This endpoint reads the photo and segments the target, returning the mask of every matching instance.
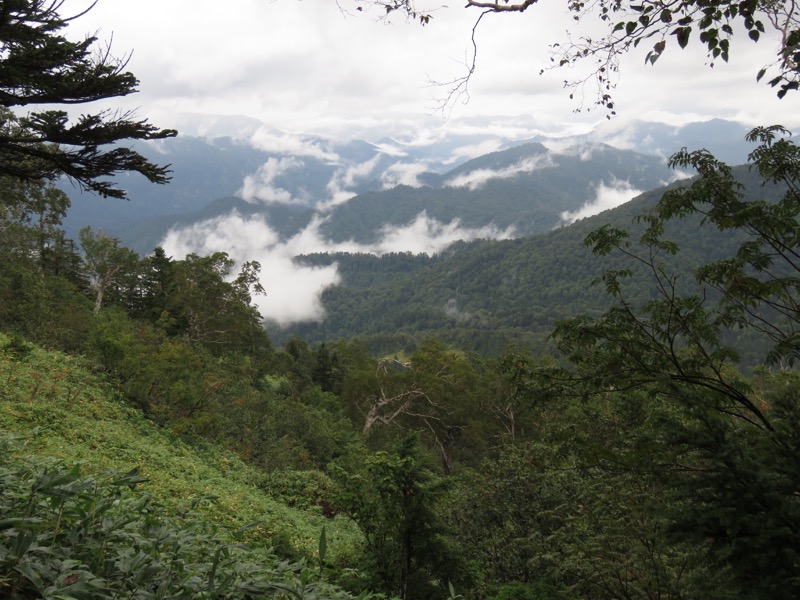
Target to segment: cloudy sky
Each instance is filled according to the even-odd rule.
[[[574,73],[558,70],[539,75],[540,68],[549,64],[548,44],[565,41],[565,30],[578,31],[561,2],[544,2],[521,15],[488,15],[477,32],[478,60],[468,102],[458,101],[447,113],[447,121],[436,108],[447,90],[430,82],[446,82],[463,75],[470,52],[470,34],[477,12],[463,8],[460,2],[437,11],[427,27],[397,18],[390,22],[379,20],[380,12],[354,10],[359,0],[235,0],[225,3],[209,0],[100,0],[95,8],[71,25],[77,35],[95,31],[101,39],[112,39],[117,56],[133,50],[129,67],[140,78],[140,92],[120,103],[161,126],[181,128],[185,133],[197,133],[205,121],[197,115],[246,115],[288,131],[379,138],[388,131],[435,135],[437,130],[493,125],[508,134],[518,128],[522,134],[538,129],[551,133],[582,129],[605,118],[604,112],[576,113],[580,100],[570,101],[561,84]],[[798,119],[793,98],[780,102],[770,87],[754,83],[757,70],[770,62],[776,44],[768,38],[756,45],[741,34],[733,40],[731,62],[708,69],[706,55],[696,43],[681,52],[674,43],[654,67],[644,66],[645,44],[622,62],[622,77],[615,96],[619,122],[634,118],[677,123],[716,116],[756,123],[777,121],[792,127]],[[90,0],[66,0],[65,11],[84,9]],[[418,5],[434,6],[437,0],[419,0]]]

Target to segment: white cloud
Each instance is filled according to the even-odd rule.
[[[490,139],[475,143],[458,147],[452,151],[452,161],[456,162],[460,159],[465,158],[470,159],[485,155],[498,150],[501,144],[499,140],[495,139]]]
[[[336,183],[333,187],[348,188],[352,188],[357,182],[366,178],[374,171],[381,158],[381,154],[376,154],[374,157],[364,162],[352,165],[337,171],[334,177]]]
[[[362,181],[372,173],[382,157],[377,153],[373,158],[361,163],[337,169],[333,174],[326,187],[329,194],[329,198],[322,202],[317,203],[317,209],[321,211],[327,211],[346,202],[355,196],[356,192],[352,189],[360,180]]]
[[[560,216],[566,225],[581,219],[597,214],[601,212],[621,205],[644,192],[635,188],[627,181],[622,181],[614,179],[610,186],[602,182],[596,187],[596,195],[594,200],[585,204],[576,211],[563,211]]]
[[[206,255],[220,251],[226,252],[231,258],[240,262],[251,260],[266,248],[272,247],[280,242],[280,236],[267,225],[261,216],[244,217],[234,210],[232,213],[192,224],[186,227],[169,230],[161,245],[170,255],[181,256],[191,253]]]
[[[254,299],[262,316],[283,325],[298,322],[323,320],[325,316],[320,294],[327,288],[340,282],[337,265],[322,267],[312,267],[296,264],[292,259],[298,255],[317,252],[360,252],[380,255],[390,252],[436,253],[458,240],[491,239],[507,239],[513,236],[513,228],[502,230],[494,227],[464,228],[456,219],[444,225],[421,212],[412,222],[400,227],[384,227],[380,233],[380,240],[374,244],[361,244],[351,241],[334,243],[321,236],[320,227],[325,220],[318,216],[304,229],[288,239],[282,239],[260,215],[244,217],[235,211],[227,215],[196,223],[184,228],[170,230],[161,244],[169,256],[181,257],[191,253],[206,255],[216,252],[225,252],[238,264],[255,259],[262,265],[261,282],[267,294]]]
[[[501,230],[493,226],[487,226],[479,228],[466,228],[462,227],[459,219],[454,219],[449,223],[445,224],[428,217],[424,210],[413,221],[402,227],[391,227],[385,226],[381,231],[381,240],[370,249],[377,254],[408,251],[431,254],[439,252],[454,242],[460,240],[470,241],[478,239],[509,239],[513,237],[514,231],[513,227]]]
[[[292,249],[298,246],[298,240],[283,241],[261,216],[243,217],[235,212],[228,215],[197,223],[186,228],[170,231],[161,245],[169,255],[178,257],[193,252],[200,255],[207,255],[217,251],[226,252],[238,265],[249,260],[257,260],[261,265],[261,282],[266,291],[266,296],[257,296],[253,299],[263,317],[285,324],[301,321],[318,321],[325,317],[320,298],[324,289],[339,282],[336,266],[318,267],[299,266],[294,263]],[[306,252],[318,251],[322,247],[310,244]]]
[[[400,185],[404,185],[412,187],[421,187],[418,177],[428,170],[427,165],[423,163],[410,163],[400,162],[390,165],[381,175],[381,181],[383,185],[383,189],[390,189]]]
[[[524,159],[513,165],[498,170],[486,169],[478,169],[457,175],[444,184],[450,187],[466,187],[472,191],[478,189],[483,186],[489,181],[493,179],[501,179],[513,177],[520,173],[531,172],[542,169],[549,168],[556,166],[548,152]]]
[[[389,143],[377,143],[373,144],[378,151],[388,156],[399,158],[405,157],[409,154],[405,150],[393,144]]]
[[[573,102],[562,87],[563,78],[580,77],[592,61],[580,72],[558,69],[537,76],[540,67],[549,64],[549,45],[566,40],[565,30],[572,31],[576,40],[585,32],[595,39],[605,26],[596,18],[573,23],[564,3],[539,3],[520,15],[487,15],[476,33],[481,58],[470,85],[470,102],[456,102],[446,123],[429,110],[450,88],[426,85],[429,80],[449,81],[464,74],[471,47],[471,32],[478,11],[454,5],[438,11],[428,27],[396,19],[392,25],[366,13],[343,14],[342,9],[353,9],[355,1],[310,3],[290,1],[237,0],[236,10],[221,10],[215,1],[106,0],[69,25],[69,33],[76,39],[97,31],[101,40],[113,37],[115,54],[123,56],[134,49],[129,66],[141,81],[139,94],[103,103],[112,108],[137,109],[159,126],[181,126],[180,115],[191,113],[248,115],[289,131],[333,132],[347,136],[364,131],[378,133],[376,139],[404,131],[424,145],[460,119],[478,129],[501,127],[508,135],[551,134],[603,122],[604,111],[574,113],[580,106],[579,92]],[[644,44],[620,61],[621,78],[614,92],[616,112],[646,120],[692,121],[713,116],[746,119],[754,123],[780,122],[793,129],[799,123],[794,99],[776,100],[774,88],[753,81],[760,66],[773,63],[777,38],[769,29],[757,45],[735,32],[729,63],[708,68],[705,46],[695,41],[680,51],[673,42],[655,66],[645,66],[644,57],[651,46]],[[64,14],[75,14],[86,8],[87,0],[66,0]],[[330,154],[323,147],[316,154]]]
[[[254,174],[245,177],[242,187],[237,194],[247,202],[253,203],[260,201],[265,203],[304,204],[305,198],[294,198],[290,192],[274,185],[274,180],[290,170],[302,168],[304,165],[303,161],[293,157],[277,159],[271,156]]]
[[[257,148],[269,152],[283,154],[289,154],[297,156],[307,156],[329,162],[337,162],[341,159],[336,153],[320,146],[319,142],[307,139],[303,136],[280,131],[276,131],[268,127],[262,127],[250,137],[250,143]]]
[[[328,189],[330,196],[327,200],[317,204],[316,209],[322,212],[327,212],[340,205],[345,203],[356,196],[356,192],[338,188],[329,184]]]
[[[591,160],[594,151],[597,145],[593,144],[575,144],[574,141],[566,140],[553,140],[543,143],[553,154],[561,156],[566,156],[578,158],[585,162]]]

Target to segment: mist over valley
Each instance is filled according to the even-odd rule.
[[[67,189],[74,201],[65,223],[68,234],[86,223],[119,237],[124,244],[145,256],[160,245],[175,259],[193,253],[202,256],[222,251],[239,264],[252,259],[261,263],[261,282],[267,293],[256,299],[259,309],[279,340],[288,332],[304,331],[327,319],[322,294],[332,286],[345,285],[338,260],[313,265],[296,257],[313,254],[369,254],[379,257],[388,253],[440,255],[457,242],[519,239],[543,234],[629,201],[641,193],[686,176],[665,166],[668,154],[703,137],[733,160],[743,162],[748,148],[742,139],[744,124],[718,120],[681,126],[637,122],[623,128],[602,127],[581,135],[546,136],[515,140],[492,133],[397,139],[385,137],[373,142],[291,134],[251,121],[243,121],[238,129],[223,119],[217,129],[209,128],[206,137],[183,136],[142,146],[144,154],[170,163],[174,178],[168,186],[149,186],[129,174],[123,181],[130,194],[131,202],[113,202]],[[236,136],[221,135],[227,123]],[[286,329],[297,323],[301,329]]]

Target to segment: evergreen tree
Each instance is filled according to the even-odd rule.
[[[157,128],[144,120],[135,120],[130,113],[116,113],[107,110],[83,115],[71,123],[66,111],[49,108],[18,118],[8,109],[33,105],[77,105],[130,94],[136,91],[138,82],[134,75],[126,70],[127,60],[114,58],[109,49],[97,49],[97,38],[90,36],[78,42],[71,41],[62,33],[68,24],[79,16],[61,17],[64,0],[6,0],[0,6],[0,108],[0,173],[24,180],[43,180],[65,175],[83,188],[108,197],[124,198],[126,194],[106,178],[120,172],[137,171],[157,184],[168,181],[168,169],[150,162],[135,150],[114,144],[119,141],[160,139],[176,136],[175,130]]]

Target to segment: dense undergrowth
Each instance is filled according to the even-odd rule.
[[[326,519],[319,510],[295,510],[270,497],[263,489],[269,484],[267,476],[216,445],[198,443],[190,445],[144,418],[140,411],[116,398],[116,390],[83,359],[44,349],[0,335],[0,429],[3,433],[1,506],[3,541],[0,581],[11,597],[141,597],[235,597],[261,589],[282,597],[295,597],[305,587],[316,589],[319,576],[319,539],[325,528],[327,560],[334,565],[353,550],[359,535],[344,518]],[[313,577],[307,573],[314,563]]]

